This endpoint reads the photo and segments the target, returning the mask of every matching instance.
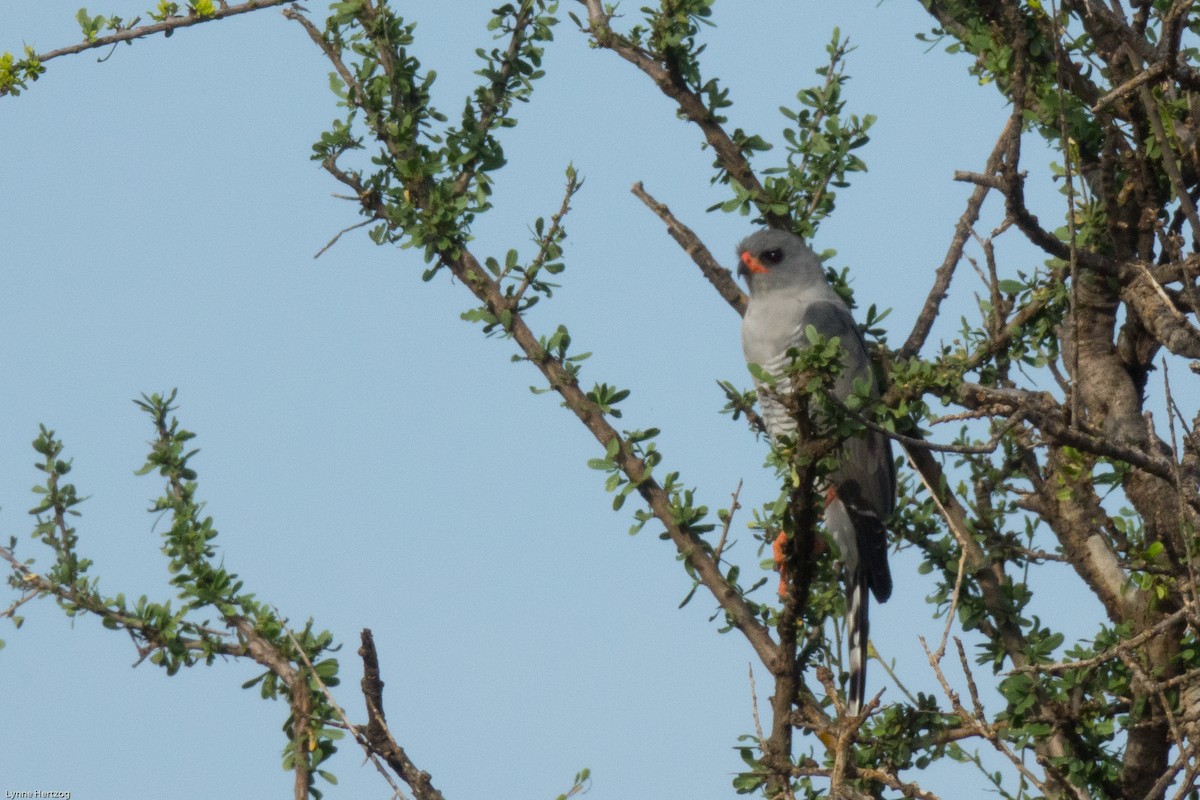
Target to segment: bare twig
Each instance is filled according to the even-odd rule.
[[[741,507],[739,503],[739,496],[744,482],[740,479],[737,486],[733,493],[730,507],[723,523],[721,533],[717,544],[714,550],[713,560],[719,564],[721,560],[722,555],[734,514]]]
[[[1029,241],[1050,255],[1068,262],[1070,258],[1070,248],[1049,231],[1042,227],[1037,217],[1025,207],[1023,190],[1016,177],[988,175],[965,171],[956,171],[953,179],[996,189],[1005,195],[1011,219]],[[1111,257],[1091,250],[1080,250],[1077,255],[1079,264],[1102,275],[1115,276],[1119,271],[1121,264]]]
[[[20,607],[41,595],[41,590],[33,589],[28,591],[16,600],[6,609],[0,613],[0,619],[7,618],[13,618],[16,612]]]
[[[990,742],[995,749],[1009,760],[1022,775],[1044,795],[1049,794],[1044,784],[1025,766],[1024,761],[1012,751],[992,726],[987,723],[973,678],[970,672],[960,640],[954,638],[961,656],[974,711],[968,710],[962,702],[959,693],[951,687],[941,667],[941,658],[929,649],[923,636],[918,636],[919,641],[926,653],[928,661],[943,691],[956,714],[982,737]]]
[[[372,633],[368,628],[361,631],[361,646],[358,652],[363,661],[364,673],[361,684],[368,715],[368,723],[365,727],[365,736],[371,750],[383,758],[395,773],[408,784],[417,800],[444,800],[443,795],[433,785],[429,773],[419,770],[393,737],[387,725],[382,694],[384,683],[381,678],[377,654]]]
[[[918,705],[918,700],[900,679],[886,659],[876,652],[876,661],[894,683],[914,707]]]
[[[918,800],[939,800],[937,795],[921,788],[916,784],[902,781],[896,776],[878,769],[858,768],[858,775],[866,780],[880,783],[896,791],[900,792],[903,797]]]
[[[1164,61],[1153,65],[1104,95],[1091,108],[1093,113],[1102,111],[1109,105],[1129,94],[1136,91],[1145,84],[1156,80],[1167,72],[1168,64]]]
[[[691,229],[676,218],[665,204],[661,203],[648,193],[641,182],[637,182],[631,187],[631,192],[665,223],[669,234],[693,260],[706,278],[726,301],[741,315],[745,315],[748,299],[738,286],[731,271],[721,266]]]
[[[956,267],[962,257],[963,251],[990,187],[979,184],[968,200],[966,208],[956,224],[954,236],[942,265],[937,269],[933,285],[911,333],[898,353],[899,358],[909,358],[917,355],[926,340],[939,313],[941,303],[946,296]],[[1020,134],[1011,117],[1007,121],[987,162],[987,174],[994,174],[999,168],[1000,160],[1007,147],[1008,137]]]
[[[753,719],[757,739],[761,750],[765,738],[759,715],[755,681],[752,663],[748,664],[749,682],[751,694]]]
[[[958,565],[957,574],[950,605],[947,614],[947,620],[943,635],[936,653],[936,657],[939,663],[944,656],[947,643],[954,620],[960,597],[966,567],[966,549],[961,551]]]
[[[1162,363],[1164,388],[1166,400],[1170,440],[1171,462],[1173,469],[1173,485],[1177,509],[1179,532],[1186,542],[1194,539],[1189,534],[1189,528],[1193,520],[1189,518],[1188,509],[1184,499],[1184,489],[1178,440],[1175,425],[1176,416],[1179,410],[1171,390],[1167,360],[1163,358]],[[1196,592],[1197,577],[1193,558],[1190,553],[1184,553],[1183,559],[1187,568],[1189,578],[1186,591],[1190,591],[1192,603],[1198,603]],[[1182,424],[1182,414],[1178,415]]]
[[[310,676],[320,689],[346,730],[350,731],[359,745],[364,749],[368,760],[372,763],[385,779],[393,791],[393,798],[403,798],[404,796],[400,788],[387,771],[377,755],[372,749],[361,728],[350,721],[348,717],[317,672],[312,662],[290,629],[285,627],[286,632],[296,652],[309,671]],[[282,615],[276,610],[276,616],[282,619]]]
[[[314,260],[318,258],[337,243],[342,236],[347,233],[370,224],[377,220],[370,218],[356,224],[348,227],[340,231],[313,256]]]

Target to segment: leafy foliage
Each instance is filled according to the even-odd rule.
[[[1200,149],[1192,3],[1159,2],[1120,6],[923,0],[938,26],[927,38],[972,57],[966,69],[1012,104],[1012,116],[983,172],[962,176],[978,187],[911,336],[893,350],[873,306],[863,325],[888,381],[881,399],[864,384],[842,405],[829,392],[841,368],[841,343],[811,330],[783,373],[754,375],[796,417],[799,433],[770,454],[780,493],[753,509],[749,529],[758,564],[733,557],[735,501],[715,514],[658,449],[658,427],[613,428],[632,392],[606,379],[581,385],[584,360],[565,322],[531,330],[525,314],[552,297],[565,271],[566,215],[583,182],[568,164],[562,205],[531,223],[532,251],[476,256],[471,226],[492,208],[493,175],[507,164],[502,139],[544,73],[543,57],[556,25],[557,3],[533,0],[501,4],[487,25],[498,45],[477,50],[479,80],[453,121],[432,105],[436,74],[416,59],[416,26],[380,0],[338,0],[320,26],[300,8],[287,9],[333,66],[329,84],[343,113],[313,146],[313,159],[349,190],[375,241],[421,251],[428,281],[446,269],[473,297],[463,316],[540,373],[536,393],[554,392],[596,440],[601,454],[589,460],[619,510],[634,499],[632,534],[654,523],[693,582],[683,606],[703,587],[714,600],[721,631],[743,634],[774,683],[771,729],[736,739],[746,769],[732,780],[737,792],[810,798],[847,795],[929,797],[911,774],[946,759],[977,769],[1006,797],[1189,797],[1198,791],[1192,763],[1200,696],[1195,587],[1200,417],[1188,427],[1168,391],[1165,431],[1146,405],[1150,376],[1163,357],[1200,360],[1195,253],[1200,234]],[[142,474],[156,473],[166,484],[150,510],[170,519],[162,534],[175,598],[162,602],[104,595],[80,548],[79,505],[62,442],[44,426],[34,443],[41,475],[32,536],[53,558],[44,573],[5,547],[10,586],[23,595],[4,616],[38,596],[52,597],[69,616],[90,616],[131,636],[141,656],[171,673],[223,656],[255,659],[266,671],[246,686],[289,703],[284,762],[311,796],[339,737],[333,636],[308,624],[298,631],[247,590],[218,556],[216,523],[202,512],[189,433],[174,419],[174,394],[141,398],[156,435]],[[764,133],[725,129],[731,93],[703,70],[704,36],[713,24],[714,0],[663,0],[618,32],[613,11],[593,2],[571,17],[595,47],[613,51],[650,77],[713,152],[712,182],[732,194],[713,208],[811,237],[863,161],[873,116],[846,114],[848,41],[834,30],[818,85],[800,90],[775,143]],[[927,577],[927,601],[948,625],[939,647],[925,650],[942,695],[907,692],[852,716],[842,699],[838,618],[845,612],[835,561],[803,549],[804,588],[782,599],[758,594],[775,562],[762,556],[782,530],[793,539],[819,534],[820,482],[839,463],[841,442],[869,428],[893,434],[910,457],[891,527]],[[1003,216],[990,237],[975,236],[983,263],[974,316],[944,329],[941,345],[926,344],[988,192],[1003,199]],[[1040,605],[1030,576],[1050,562],[1064,562],[1104,612],[1089,640],[1067,643],[1060,618]],[[1025,206],[1021,146],[1030,131],[1049,141],[1059,155],[1048,176],[1063,191],[1063,225],[1050,231]],[[388,735],[374,695],[366,689],[370,719],[354,735],[424,800],[442,797]],[[23,58],[0,55],[0,94],[18,94],[43,72],[43,58],[27,47]],[[142,35],[138,23],[78,11],[84,51],[114,34]],[[994,239],[1016,232],[1045,253],[1043,265],[1011,267],[997,260]],[[755,393],[723,380],[724,412],[760,431]],[[188,25],[227,13],[227,5],[198,0],[187,5]],[[161,2],[147,15],[160,26],[185,20],[177,3]],[[956,689],[942,664],[952,643],[964,676]],[[829,270],[830,282],[853,305],[845,270]],[[757,172],[755,163],[778,145],[784,158]],[[584,792],[591,775],[584,769],[563,798]]]
[[[288,698],[293,712],[284,728],[289,737],[284,760],[292,768],[297,740],[302,743],[312,797],[322,795],[311,783],[317,767],[336,751],[335,743],[344,733],[328,723],[338,717],[321,687],[337,687],[338,661],[325,655],[337,649],[329,631],[315,632],[311,620],[302,630],[293,631],[271,606],[243,589],[243,581],[227,569],[216,547],[217,530],[197,497],[197,472],[188,464],[198,451],[189,445],[195,434],[182,428],[173,414],[176,394],[142,396],[136,405],[151,418],[156,435],[140,475],[156,473],[165,480],[164,490],[148,511],[169,518],[169,525],[163,532],[163,547],[177,600],[154,601],[144,595],[131,603],[124,594],[108,595],[100,590],[99,579],[87,576],[92,562],[80,553],[80,535],[72,521],[80,516],[81,498],[75,486],[62,480],[71,471],[71,462],[62,458],[65,447],[52,431],[42,427],[32,446],[42,459],[36,466],[45,478],[34,490],[41,500],[29,512],[37,518],[32,537],[50,550],[55,562],[44,574],[34,572],[35,560],[16,561],[14,542],[0,552],[11,564],[10,586],[53,598],[68,616],[96,616],[105,628],[128,632],[141,658],[161,667],[170,675],[199,664],[212,665],[218,657],[253,658],[268,669],[244,687],[259,686],[263,699]],[[297,723],[297,706],[305,710]]]

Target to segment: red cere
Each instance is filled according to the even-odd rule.
[[[746,268],[752,272],[762,274],[769,271],[755,256],[748,252],[742,252],[741,259]]]

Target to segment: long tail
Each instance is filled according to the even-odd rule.
[[[869,625],[869,592],[866,577],[862,570],[857,570],[846,576],[846,618],[849,664],[849,697],[850,713],[856,715],[861,711],[866,692]]]

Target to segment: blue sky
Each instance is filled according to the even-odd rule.
[[[747,668],[754,655],[734,634],[718,636],[708,597],[676,610],[690,583],[652,527],[630,539],[630,507],[614,514],[600,475],[585,466],[600,448],[552,396],[531,395],[538,374],[459,317],[471,296],[444,274],[426,285],[419,256],[350,234],[317,261],[312,255],[357,217],[334,181],[308,160],[311,143],[337,114],[324,60],[298,26],[269,10],[121,47],[101,64],[95,52],[57,61],[25,95],[0,101],[6,145],[0,157],[0,238],[4,242],[0,321],[0,535],[22,537],[18,555],[39,555],[28,537],[36,426],[43,422],[64,437],[83,504],[79,545],[108,592],[169,597],[159,536],[145,508],[160,489],[153,477],[135,477],[152,430],[130,399],[178,386],[183,426],[198,432],[200,491],[217,523],[225,563],[298,625],[311,615],[345,644],[340,702],[359,720],[357,631],[374,629],[394,733],[447,797],[555,797],[585,765],[595,774],[591,798],[730,796],[737,736],[753,731]],[[773,498],[773,477],[760,467],[767,446],[721,415],[716,378],[747,384],[736,318],[628,189],[639,179],[728,262],[749,221],[703,210],[726,195],[709,187],[709,154],[647,79],[610,53],[593,51],[566,20],[546,54],[547,75],[505,139],[509,166],[498,175],[494,208],[474,229],[478,255],[530,250],[528,225],[557,209],[568,162],[587,180],[570,216],[563,288],[529,318],[540,333],[566,322],[580,351],[594,351],[582,377],[630,388],[624,427],[661,426],[666,469],[678,470],[711,508],[724,507],[740,479],[747,505]],[[859,47],[849,59],[848,111],[880,117],[864,155],[871,171],[855,178],[815,241],[849,267],[860,306],[892,307],[891,341],[906,337],[970,190],[952,172],[981,169],[1007,114],[997,93],[966,74],[967,62],[914,40],[932,24],[916,2],[754,2],[719,4],[703,64],[732,90],[731,123],[775,139],[798,89],[813,84],[835,24]],[[292,779],[278,767],[285,707],[239,687],[257,672],[250,664],[220,663],[173,677],[136,661],[128,639],[36,603],[0,655],[9,724],[0,729],[0,789],[70,789],[78,798],[244,796],[286,796]],[[472,81],[491,3],[402,2],[417,27],[416,54],[440,76],[434,94],[442,111],[456,112]],[[895,599],[873,611],[873,641],[915,691],[936,689],[915,637],[941,636],[912,557],[897,557]],[[0,4],[0,49],[50,49],[79,40],[74,3]],[[330,797],[386,797],[387,787],[348,742],[331,767],[341,780]],[[966,269],[939,337],[952,338],[979,282]],[[932,791],[972,784],[961,768],[927,776]],[[90,12],[136,16],[146,1],[109,0]],[[1033,209],[1055,220],[1057,194],[1030,190]],[[1006,265],[1031,271],[1042,259],[1017,247]],[[771,691],[759,670],[760,705]],[[877,666],[871,690],[888,685]]]

